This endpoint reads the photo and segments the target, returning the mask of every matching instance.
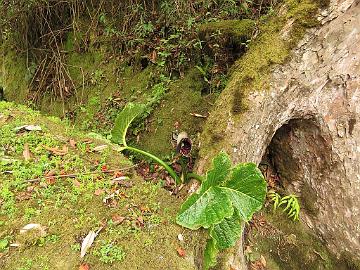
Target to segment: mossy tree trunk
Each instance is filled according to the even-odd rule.
[[[343,252],[352,254],[353,259],[360,259],[360,127],[359,123],[360,113],[360,3],[355,0],[335,0],[330,3],[328,8],[319,14],[319,26],[309,31],[293,51],[290,60],[285,64],[276,67],[271,71],[269,89],[251,89],[245,92],[240,102],[246,105],[244,110],[234,112],[228,98],[242,90],[237,87],[239,83],[232,81],[219,98],[215,109],[211,114],[204,134],[199,171],[203,171],[214,153],[210,149],[224,148],[231,154],[234,162],[254,161],[259,164],[266,153],[270,155],[281,176],[282,183],[286,189],[299,195],[302,206],[301,221],[309,226],[327,245],[333,253],[340,256]],[[211,135],[216,122],[226,114],[226,127],[221,136]],[[229,262],[231,269],[244,269],[244,263],[237,263]],[[281,32],[285,38],[291,25],[291,20]],[[242,257],[241,244],[235,256]],[[237,79],[235,73],[233,81]]]

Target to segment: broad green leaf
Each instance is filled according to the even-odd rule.
[[[209,239],[207,242],[207,243],[204,254],[204,269],[207,270],[210,268],[215,266],[216,264],[216,258],[218,253],[218,249],[216,247],[216,243],[214,239]]]
[[[260,171],[255,164],[251,163],[245,163],[239,165],[234,168],[230,179],[223,188],[226,192],[228,196],[231,200],[233,205],[237,210],[242,220],[247,221],[251,219],[253,214],[257,211],[261,209],[265,200],[266,192],[266,183]]]
[[[229,218],[225,218],[222,222],[214,226],[210,231],[210,236],[216,241],[216,245],[217,249],[222,250],[234,246],[236,242],[240,237],[242,232],[242,226],[240,218],[236,210],[233,215]]]
[[[229,171],[232,165],[229,156],[224,152],[222,152],[216,156],[213,160],[213,166],[211,170],[207,173],[206,179],[203,183],[201,187],[200,192],[201,193],[205,192],[208,189],[213,186],[218,186],[224,182],[227,178],[229,174]]]
[[[176,220],[178,224],[185,227],[190,229],[195,230],[201,227],[208,228],[212,225],[220,223],[224,218],[232,216],[234,209],[232,205],[230,200],[224,191],[219,187],[211,187],[207,190],[203,194],[195,193],[188,198],[182,206],[177,216]]]
[[[115,143],[126,146],[126,134],[129,127],[132,121],[144,111],[145,107],[146,106],[142,104],[128,103],[125,107],[118,115],[115,121],[115,125],[113,130],[112,131],[112,141]]]

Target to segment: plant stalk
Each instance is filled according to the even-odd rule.
[[[179,185],[181,184],[181,180],[179,177],[171,167],[162,160],[154,155],[147,152],[133,147],[127,146],[123,148],[125,149],[123,150],[128,150],[136,152],[146,156],[152,159],[159,164],[165,168],[166,170],[171,176],[175,181],[177,185]]]
[[[192,178],[202,183],[205,179],[203,176],[198,175],[194,173],[187,173],[187,179],[191,179]]]

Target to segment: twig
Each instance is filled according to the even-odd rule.
[[[326,260],[320,253],[315,250],[312,251],[319,256],[323,261],[327,261]]]
[[[119,169],[108,170],[102,171],[98,171],[83,173],[78,173],[59,175],[50,176],[46,176],[39,178],[29,179],[24,181],[24,183],[32,183],[41,181],[43,179],[62,178],[74,178],[78,176],[87,175],[99,174],[103,173],[107,174],[108,173],[112,173],[120,171],[124,171],[129,170],[138,166],[139,165],[134,165],[132,166]]]
[[[194,113],[190,113],[190,115],[195,117],[202,118],[206,118],[208,117],[200,114]]]

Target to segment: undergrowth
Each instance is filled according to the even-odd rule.
[[[208,92],[219,91],[224,87],[225,76],[229,67],[246,48],[246,43],[253,33],[246,33],[241,40],[235,40],[228,35],[226,27],[207,31],[204,24],[228,20],[255,19],[267,12],[277,1],[267,0],[233,1],[229,0],[183,1],[154,0],[150,1],[131,0],[123,1],[89,1],[71,0],[65,1],[43,0],[14,1],[0,1],[0,19],[1,41],[21,53],[25,53],[27,60],[27,68],[31,72],[30,97],[32,101],[39,101],[44,94],[49,94],[54,98],[65,100],[73,94],[80,87],[70,76],[67,60],[68,54],[74,52],[82,53],[102,49],[109,55],[119,56],[131,66],[143,69],[150,65],[157,67],[164,74],[173,79],[183,76],[187,68],[196,65],[204,74],[204,79],[208,85]],[[91,81],[91,74],[83,80]]]

